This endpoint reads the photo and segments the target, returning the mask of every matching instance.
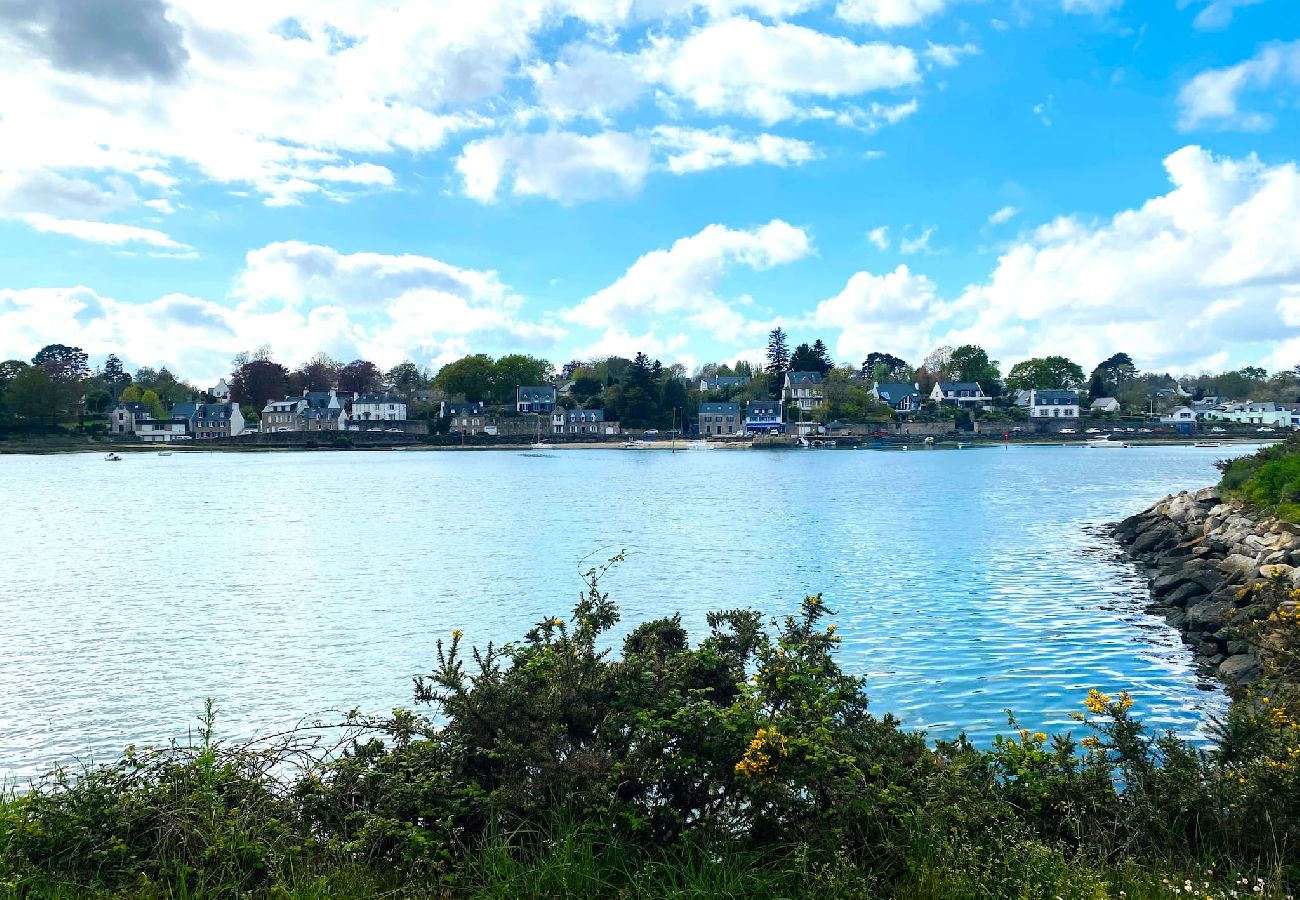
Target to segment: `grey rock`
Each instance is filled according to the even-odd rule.
[[[1182,584],[1162,597],[1162,603],[1171,606],[1185,606],[1195,598],[1206,596],[1208,592],[1197,581],[1189,581]]]
[[[1234,609],[1233,604],[1219,600],[1206,600],[1189,607],[1187,611],[1187,624],[1191,628],[1214,632],[1223,626]]]
[[[1251,557],[1240,554],[1231,554],[1219,563],[1217,567],[1231,582],[1242,583],[1254,577],[1257,571],[1255,560]]]
[[[1236,654],[1229,657],[1218,666],[1218,674],[1227,681],[1238,682],[1245,682],[1253,680],[1260,674],[1259,662],[1252,656],[1248,654]]]
[[[1164,613],[1165,621],[1172,627],[1181,631],[1185,626],[1187,621],[1187,615],[1184,610],[1177,608],[1171,608]]]
[[[1213,486],[1199,489],[1191,495],[1196,502],[1204,504],[1217,504],[1221,499],[1221,492],[1217,486]]]

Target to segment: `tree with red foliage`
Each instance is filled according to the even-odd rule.
[[[264,408],[269,400],[283,398],[288,388],[288,370],[283,366],[269,359],[254,359],[244,363],[237,368],[232,375],[229,387],[231,400],[236,403],[250,406],[259,411]]]
[[[382,380],[382,373],[374,363],[364,360],[354,360],[342,368],[338,374],[338,390],[350,393],[362,393],[378,390]]]

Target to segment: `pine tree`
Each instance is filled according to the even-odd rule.
[[[772,397],[778,397],[783,387],[785,373],[789,370],[790,354],[786,333],[778,326],[769,335],[767,358],[767,372],[769,376],[769,391]]]

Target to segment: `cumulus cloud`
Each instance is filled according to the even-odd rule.
[[[1193,26],[1199,30],[1219,30],[1227,27],[1232,23],[1236,9],[1256,5],[1265,0],[1180,0],[1179,7],[1183,8],[1191,3],[1205,4],[1193,21]]]
[[[726,166],[744,166],[760,163],[778,166],[798,165],[818,158],[819,154],[816,148],[808,142],[764,133],[751,137],[740,137],[730,128],[707,130],[658,125],[652,132],[651,140],[655,147],[665,155],[665,164],[668,170],[676,174],[695,172]]]
[[[900,252],[907,255],[933,252],[929,242],[937,228],[936,226],[927,226],[915,238],[901,238],[899,246]]]
[[[1143,365],[1187,370],[1232,347],[1230,363],[1259,362],[1291,366],[1276,342],[1295,337],[1295,330],[1280,319],[1279,306],[1300,289],[1300,173],[1294,163],[1267,166],[1253,156],[1240,159],[1217,158],[1201,147],[1187,146],[1165,158],[1172,190],[1098,224],[1067,217],[1045,225],[1003,253],[989,281],[970,287],[943,312],[953,337],[975,336],[995,355],[1041,355],[1068,345],[1083,360],[1101,359],[1122,348]]]
[[[837,295],[819,303],[811,316],[813,324],[820,328],[831,328],[840,330],[835,352],[842,359],[862,359],[870,352],[888,348],[899,348],[890,352],[910,353],[912,358],[918,358],[928,349],[925,331],[928,319],[942,304],[935,284],[926,277],[912,272],[907,265],[900,265],[892,272],[880,275],[864,272],[855,273]]]
[[[870,230],[867,234],[868,241],[879,250],[888,250],[891,245],[888,226],[879,226]]]
[[[836,17],[853,24],[868,25],[883,28],[889,28],[916,25],[943,10],[947,4],[947,0],[840,0],[836,7]]]
[[[748,231],[712,224],[695,235],[677,240],[669,249],[652,251],[639,258],[618,281],[588,297],[564,313],[565,320],[591,328],[628,328],[631,321],[671,315],[674,322],[685,321],[718,339],[733,342],[766,328],[766,323],[748,320],[738,308],[748,304],[748,297],[726,300],[717,293],[721,283],[735,267],[763,270],[800,260],[812,252],[812,240],[804,230],[777,219]]]
[[[494,202],[503,188],[515,196],[539,196],[566,202],[575,202],[639,190],[650,168],[651,151],[648,143],[630,134],[608,131],[592,135],[564,132],[506,135],[485,138],[466,145],[456,163],[467,195],[482,202]]]
[[[639,192],[649,172],[659,170],[681,175],[726,166],[770,165],[781,166],[798,165],[819,158],[819,151],[809,142],[765,133],[751,136],[740,135],[730,128],[701,129],[675,126],[658,126],[646,132],[606,131],[591,135],[568,132],[523,133],[485,138],[466,145],[456,163],[466,196],[489,204],[505,193],[520,197],[539,196],[569,204]]]
[[[1062,0],[1061,6],[1066,13],[1073,13],[1099,15],[1109,12],[1123,6],[1124,0]]]
[[[167,4],[161,0],[7,0],[0,8],[0,43],[34,52],[59,70],[125,79],[153,79],[169,81],[179,76],[188,58],[180,27],[167,16]]]
[[[987,221],[988,225],[993,226],[1004,224],[1008,222],[1022,211],[1017,207],[1008,205],[1000,208],[990,215]]]
[[[1179,95],[1180,116],[1179,127],[1185,131],[1205,127],[1251,131],[1264,131],[1272,127],[1274,120],[1269,112],[1242,108],[1243,95],[1277,91],[1284,97],[1300,95],[1300,39],[1289,43],[1275,42],[1264,46],[1250,59],[1229,67],[1207,70],[1198,74],[1183,86]]]
[[[700,27],[681,41],[661,41],[646,64],[648,76],[708,114],[734,113],[754,117],[769,124],[797,116],[804,101],[851,97],[871,91],[903,87],[916,83],[920,77],[916,54],[909,48],[879,42],[858,44],[850,40],[789,23],[766,24],[741,16]]]

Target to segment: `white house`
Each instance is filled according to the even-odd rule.
[[[1050,418],[1078,418],[1080,414],[1080,402],[1078,392],[1073,390],[1045,389],[1034,389],[1029,392],[1028,414],[1031,420]]]
[[[979,406],[990,402],[991,398],[984,393],[980,385],[974,382],[937,382],[931,391],[930,399],[937,403],[948,403],[960,406]]]
[[[616,421],[606,421],[604,409],[577,409],[571,410],[557,409],[552,414],[552,429],[554,434],[579,434],[618,435],[620,424]]]
[[[222,377],[214,387],[209,390],[209,394],[214,398],[218,400],[224,401],[229,399],[230,391],[226,380]]]
[[[1195,426],[1197,421],[1197,412],[1186,405],[1173,410],[1160,418],[1161,424],[1170,425],[1181,428],[1190,428]]]
[[[1117,399],[1108,397],[1093,399],[1090,408],[1093,413],[1118,413],[1120,410],[1120,405]]]
[[[1293,404],[1283,404],[1272,402],[1251,402],[1225,404],[1222,408],[1203,411],[1200,415],[1207,420],[1229,422],[1240,424],[1286,428],[1300,427],[1300,408]]]
[[[785,403],[793,403],[804,413],[812,412],[824,405],[825,399],[823,387],[823,376],[818,372],[787,372],[783,390],[783,399]]]
[[[170,443],[187,437],[189,421],[183,418],[172,418],[163,420],[147,419],[137,420],[134,434],[142,441],[153,443]]]
[[[355,422],[378,421],[389,422],[406,421],[408,408],[405,398],[396,394],[384,392],[380,393],[360,393],[352,400],[351,417]]]

